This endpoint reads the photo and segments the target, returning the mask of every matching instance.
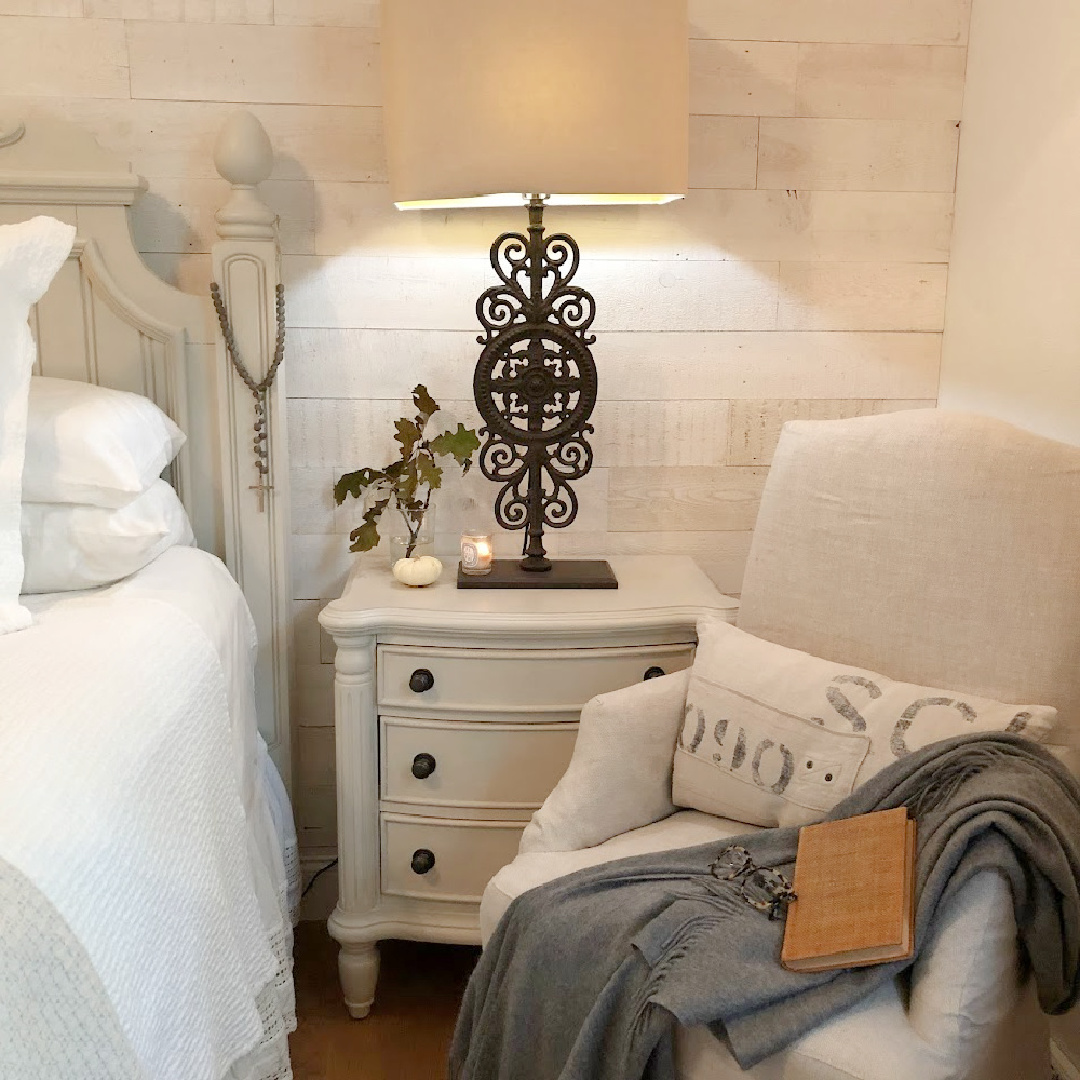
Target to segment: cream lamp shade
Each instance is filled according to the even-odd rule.
[[[466,205],[520,205],[523,194],[543,194],[551,204],[666,202],[686,195],[688,166],[688,26],[685,0],[382,0],[382,52],[386,138],[392,199],[401,208]]]

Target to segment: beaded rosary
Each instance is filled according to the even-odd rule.
[[[210,291],[229,358],[234,369],[251,392],[255,400],[255,415],[253,448],[256,470],[259,475],[259,483],[249,488],[258,492],[258,510],[263,513],[265,495],[273,489],[268,480],[270,468],[269,461],[267,409],[266,405],[268,393],[283,359],[285,334],[284,287],[279,283],[275,288],[277,333],[273,360],[264,378],[257,383],[241,358],[219,285],[215,282],[210,284]]]

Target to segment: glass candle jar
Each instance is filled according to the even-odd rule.
[[[468,533],[461,535],[461,567],[464,574],[480,576],[490,572],[492,560],[492,545],[490,535]]]

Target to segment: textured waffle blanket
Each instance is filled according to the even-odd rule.
[[[24,1080],[220,1080],[253,1054],[264,1078],[289,1076],[287,1055],[266,1063],[268,1036],[275,1025],[283,1048],[292,1000],[286,923],[272,886],[257,887],[250,812],[246,814],[236,735],[231,726],[229,685],[219,652],[185,610],[126,585],[61,601],[25,631],[0,638],[0,1077]],[[222,602],[243,608],[239,591],[218,563],[199,551],[177,549],[172,562],[193,565],[184,581],[203,596],[221,588]],[[249,618],[238,629],[237,669],[250,683]]]
[[[574,873],[521,895],[511,904],[487,946],[465,995],[450,1056],[451,1080],[673,1080],[675,1025],[707,1025],[728,1043],[741,1066],[748,1069],[854,1003],[916,959],[859,969],[807,974],[788,972],[778,964],[784,926],[744,903],[734,884],[718,882],[707,869],[720,848],[735,841],[749,850],[757,864],[793,872],[798,828],[766,830],[700,847],[642,855]],[[1062,1013],[1077,1000],[1080,978],[1080,791],[1074,778],[1044,749],[1018,736],[1002,735],[953,738],[913,753],[877,775],[831,811],[831,819],[906,805],[919,824],[916,870],[916,957],[926,941],[938,907],[975,874],[991,869],[1005,876],[1011,889],[1019,934],[1031,966],[1044,1012]]]

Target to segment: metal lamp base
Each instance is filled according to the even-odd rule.
[[[457,589],[618,589],[618,581],[609,563],[605,560],[553,560],[550,569],[545,571],[529,571],[522,568],[520,559],[493,559],[491,572],[483,576],[466,574],[458,564]]]

